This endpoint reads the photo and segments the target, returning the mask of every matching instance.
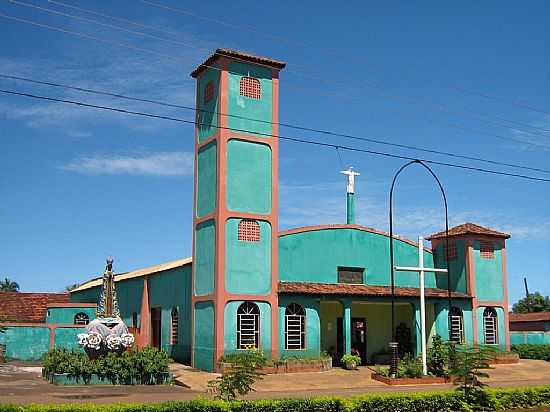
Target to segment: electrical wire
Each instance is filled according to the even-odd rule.
[[[0,17],[11,20],[16,21],[51,30],[79,37],[97,41],[106,44],[113,45],[129,49],[135,51],[141,51],[178,62],[182,62],[182,59],[176,57],[133,45],[131,44],[105,39],[83,33],[73,31],[26,19],[10,15],[0,12]]]
[[[171,43],[191,48],[202,51],[210,51],[210,48],[199,47],[188,43],[162,37],[140,31],[129,29],[119,26],[107,23],[100,22],[96,20],[80,16],[73,15],[37,5],[16,0],[5,0],[11,3],[43,11],[47,13],[58,15],[86,22],[113,29],[118,30],[137,35]]]
[[[25,97],[54,102],[70,104],[83,107],[105,110],[121,113],[177,122],[199,126],[206,126],[216,128],[222,130],[229,130],[235,132],[253,134],[266,137],[271,137],[293,142],[340,149],[397,159],[406,160],[420,160],[426,163],[437,165],[489,174],[506,176],[511,177],[534,181],[550,183],[550,179],[533,176],[507,172],[471,166],[412,157],[354,147],[287,136],[269,134],[243,129],[227,127],[202,123],[192,120],[178,118],[167,116],[135,111],[113,107],[92,104],[79,101],[70,100],[38,95],[10,90],[0,89],[0,93]]]
[[[550,136],[543,133],[550,130],[524,123],[495,116],[496,121],[491,119],[487,114],[480,114],[471,110],[463,110],[462,112],[450,109],[448,105],[438,103],[429,105],[433,110],[450,114],[456,116],[464,116],[463,112],[475,119],[487,122],[491,125],[505,128],[517,132],[550,138]],[[101,22],[87,18],[57,11],[33,4],[23,2],[16,0],[5,0],[11,3],[40,10],[48,13],[88,22],[97,25],[145,37],[180,45],[202,51],[211,50],[206,48],[192,45],[188,43],[153,35],[142,31],[138,31],[115,25]],[[393,94],[383,93],[382,96],[392,98],[397,98],[400,100],[407,99],[407,103],[412,104],[418,104],[414,101],[416,97],[397,95]],[[141,1],[145,3],[174,11],[177,9],[144,0]],[[370,87],[384,90],[385,88],[375,83],[362,80]],[[541,130],[542,132],[519,129],[515,126],[511,126],[502,122],[513,124],[523,127]],[[530,144],[532,143],[518,139],[514,139],[515,143]],[[48,0],[52,3],[68,7],[72,6],[50,0]],[[503,138],[508,140],[513,139],[493,134],[491,133],[494,137]],[[200,17],[190,12],[182,11],[186,14],[196,17]],[[76,8],[86,12],[95,13],[95,12],[80,8]],[[206,66],[216,70],[222,70],[214,66]],[[301,72],[294,70],[295,74]],[[487,133],[482,130],[481,133]],[[322,80],[325,80],[323,76]]]
[[[190,110],[196,112],[218,115],[272,125],[274,124],[283,127],[337,137],[341,137],[383,145],[424,152],[462,159],[482,162],[490,164],[540,172],[545,173],[550,173],[550,170],[482,158],[431,149],[410,145],[395,143],[378,139],[364,137],[304,126],[295,125],[287,123],[277,122],[273,122],[261,119],[255,119],[244,116],[229,114],[182,105],[169,103],[151,99],[133,97],[121,94],[67,85],[58,83],[43,81],[0,73],[0,78],[2,78],[67,89],[81,92],[112,97],[133,101],[154,104],[166,107]],[[550,149],[550,146],[545,147]]]
[[[9,19],[60,32],[98,41],[109,44],[150,53],[176,61],[180,60],[171,56],[147,49],[131,45],[131,44],[108,40],[78,32],[71,31],[64,29],[36,22],[29,20],[7,15],[0,12],[0,16]],[[536,147],[548,148],[548,146],[538,143],[492,133],[477,129],[468,128],[462,125],[453,123],[445,123],[454,128],[488,135],[503,140],[525,145]],[[155,38],[166,40],[157,36],[146,34],[148,33],[138,32],[112,25],[98,22],[92,20],[55,11],[46,9],[42,7],[12,0],[6,0],[13,3],[41,9],[56,14],[60,14],[65,16],[93,22],[102,25],[115,28],[122,30]],[[510,128],[521,133],[532,134],[545,137],[550,137],[542,134],[518,129],[504,125],[503,127]],[[445,105],[439,105],[435,107],[437,111],[444,111],[452,114]],[[222,70],[217,67],[203,64],[202,66],[211,68],[217,70]],[[185,43],[179,42],[183,45],[196,48]],[[370,86],[380,88],[377,85]],[[320,79],[322,82],[326,79]]]

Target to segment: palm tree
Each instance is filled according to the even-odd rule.
[[[18,292],[20,287],[18,283],[14,281],[12,281],[8,278],[7,277],[2,281],[0,281],[0,291],[5,292]]]

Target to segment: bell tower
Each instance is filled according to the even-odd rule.
[[[226,49],[219,49],[191,74],[197,81],[196,94],[197,122],[195,132],[195,164],[193,234],[193,292],[192,296],[193,328],[192,358],[194,367],[207,370],[215,370],[218,360],[223,354],[251,347],[259,347],[269,356],[276,356],[278,348],[278,155],[278,121],[279,71],[285,67],[285,63]]]

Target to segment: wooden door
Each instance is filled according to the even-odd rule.
[[[161,323],[162,315],[161,317],[162,312],[160,306],[155,308],[151,308],[151,312],[152,338],[151,346],[157,348],[161,348],[161,341],[162,321]]]

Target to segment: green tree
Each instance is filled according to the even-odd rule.
[[[79,285],[78,283],[74,283],[66,286],[65,287],[63,292],[70,292],[74,289],[78,287]]]
[[[4,280],[0,281],[0,291],[5,292],[18,292],[20,287],[18,283],[14,281],[13,281],[6,277]]]
[[[220,365],[224,365],[224,370],[222,375],[216,379],[208,382],[209,390],[217,399],[227,400],[233,400],[239,395],[245,395],[251,391],[254,391],[253,385],[257,380],[262,379],[262,374],[261,369],[266,365],[267,359],[261,350],[257,349],[251,349],[246,351],[227,355],[220,360]]]
[[[479,392],[486,384],[481,381],[480,378],[490,376],[483,370],[490,369],[489,362],[491,357],[492,351],[483,347],[470,347],[456,350],[456,362],[451,368],[450,373],[455,379],[455,383],[460,384],[459,388],[463,391],[467,399],[478,396],[477,392]]]
[[[515,313],[522,313],[541,312],[550,311],[550,300],[549,296],[542,296],[539,292],[535,292],[520,300],[513,305],[512,311]]]

